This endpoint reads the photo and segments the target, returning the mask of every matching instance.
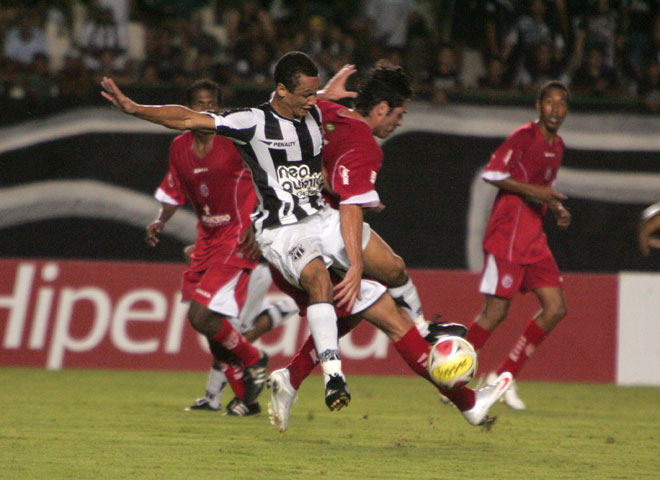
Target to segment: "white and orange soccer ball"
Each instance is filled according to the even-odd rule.
[[[463,338],[456,336],[445,336],[432,346],[427,365],[428,372],[432,380],[439,386],[446,389],[450,389],[459,388],[467,384],[473,378],[476,373],[478,364],[476,352],[471,344]]]

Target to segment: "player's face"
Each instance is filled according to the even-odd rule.
[[[300,75],[296,86],[294,90],[290,91],[282,84],[278,84],[277,88],[277,92],[281,99],[280,105],[283,109],[282,115],[296,119],[300,119],[306,116],[309,111],[317,104],[317,93],[320,84],[320,80],[318,76],[311,77],[304,75]]]
[[[402,125],[404,116],[407,112],[407,100],[402,106],[391,109],[391,111],[383,117],[377,127],[373,130],[373,134],[377,137],[382,139],[386,138],[398,127]]]
[[[556,133],[564,120],[568,112],[568,99],[565,91],[558,88],[553,88],[548,91],[540,102],[537,102],[537,108],[539,115],[539,127],[552,134]]]
[[[199,112],[210,111],[219,111],[219,106],[216,92],[204,89],[200,89],[193,93],[191,100],[190,108],[195,111]]]

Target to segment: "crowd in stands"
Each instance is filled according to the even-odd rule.
[[[228,105],[242,89],[271,89],[273,63],[287,50],[301,50],[311,55],[319,65],[323,82],[348,62],[364,69],[380,58],[388,58],[392,63],[404,65],[414,81],[416,97],[440,105],[476,94],[487,99],[503,95],[530,94],[547,79],[558,78],[568,83],[576,96],[632,102],[648,112],[660,112],[660,0],[221,0],[1,0],[0,5],[0,30],[3,34],[0,81],[0,97],[16,100],[62,98],[81,103],[98,96],[100,78],[109,74],[119,85],[139,85],[148,87],[183,86],[203,76],[220,82]]]

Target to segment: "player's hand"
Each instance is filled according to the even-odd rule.
[[[256,259],[260,256],[260,252],[258,244],[256,242],[253,228],[252,229],[252,225],[243,232],[238,244],[242,253],[248,258],[252,259]]]
[[[660,249],[660,202],[659,202],[646,208],[641,215],[639,227],[639,236],[638,238],[640,250],[644,256],[649,256],[651,248]]]
[[[189,245],[184,248],[183,251],[183,255],[185,260],[187,264],[190,264],[192,259],[192,255],[194,251],[195,245],[193,244],[194,245]]]
[[[146,234],[145,241],[149,246],[154,247],[158,244],[159,240],[158,236],[163,229],[165,225],[162,221],[157,220],[149,224],[146,228]]]
[[[343,280],[335,286],[334,290],[335,292],[334,299],[338,308],[344,307],[348,312],[351,312],[356,300],[361,298],[360,292],[361,288],[362,268],[355,266],[350,266]]]
[[[100,93],[115,106],[123,112],[129,114],[133,114],[137,109],[137,104],[129,98],[123,94],[112,79],[108,77],[103,77],[101,84],[104,90]]]
[[[358,94],[353,91],[347,91],[345,85],[348,77],[357,71],[354,65],[348,64],[342,67],[326,84],[322,90],[318,92],[319,98],[325,100],[339,100],[343,98],[356,98]]]
[[[570,226],[572,218],[570,212],[558,201],[551,201],[548,205],[554,214],[556,219],[558,228],[562,229],[566,229]]]

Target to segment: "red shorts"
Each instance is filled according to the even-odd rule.
[[[247,296],[247,288],[251,270],[226,264],[213,264],[208,269],[200,271],[188,270],[183,274],[182,297],[183,301],[195,300],[215,312],[230,318],[238,318],[240,312]]]
[[[519,291],[523,293],[542,287],[562,287],[563,280],[557,264],[552,254],[535,263],[521,265],[494,256],[485,252],[484,266],[480,288],[480,293],[511,299]]]

